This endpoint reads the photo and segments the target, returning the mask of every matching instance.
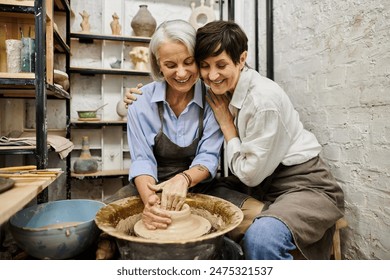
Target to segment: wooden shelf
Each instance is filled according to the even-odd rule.
[[[35,73],[12,73],[0,72],[0,95],[4,97],[15,98],[19,97],[26,98],[35,98]],[[70,99],[70,94],[62,89],[54,85],[47,84],[46,87],[48,96],[54,96],[60,98]]]
[[[71,9],[70,10],[70,5],[68,0],[54,0],[55,8],[60,11],[70,11]]]
[[[9,154],[15,155],[16,154],[23,155],[34,154],[36,149],[36,146],[0,146],[0,154],[4,155]]]
[[[149,43],[151,39],[150,37],[129,36],[109,35],[96,34],[86,33],[71,33],[70,36],[72,38],[80,39],[78,40],[82,43],[92,43],[94,39],[95,40],[102,40],[115,41],[130,42],[145,43]]]
[[[56,180],[63,172],[59,172],[54,176],[44,176],[37,178],[29,177],[31,178],[15,177],[10,176],[10,180],[11,179],[15,180],[15,185],[10,189],[0,194],[0,225],[8,220],[12,216],[26,205],[40,193]]]
[[[84,174],[78,174],[73,172],[71,173],[71,177],[75,178],[82,179],[86,177],[108,177],[112,176],[115,177],[120,176],[124,176],[128,175],[129,171],[130,170],[105,170],[103,171],[99,171],[94,173]]]
[[[54,31],[54,44],[55,50],[61,53],[70,53],[70,48],[66,43],[65,41],[59,33],[55,30]]]
[[[34,14],[34,1],[26,1],[6,0],[0,0],[0,12],[19,13],[23,13]]]
[[[75,67],[71,67],[70,69],[70,73],[75,73],[87,75],[97,75],[101,74],[116,75],[128,75],[145,76],[149,76],[151,72],[147,71],[139,71],[128,69],[119,69],[99,68],[93,68]]]
[[[71,126],[76,128],[79,127],[89,127],[94,126],[99,127],[108,125],[113,126],[117,125],[118,126],[123,126],[127,124],[127,121],[125,120],[104,120],[90,121],[76,120],[72,120],[70,124]]]

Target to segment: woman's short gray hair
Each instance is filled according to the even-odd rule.
[[[196,35],[196,31],[192,25],[188,22],[183,20],[174,20],[166,21],[160,24],[153,35],[150,42],[149,47],[149,57],[151,73],[152,78],[157,81],[163,81],[164,78],[160,70],[160,66],[158,60],[158,50],[161,44],[165,42],[180,42],[184,44],[188,49],[191,55],[194,55],[195,41]]]

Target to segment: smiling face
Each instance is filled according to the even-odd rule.
[[[201,61],[200,62],[200,73],[202,78],[206,84],[210,87],[214,94],[224,94],[227,92],[233,93],[239,79],[241,71],[245,64],[247,52],[244,52],[241,54],[239,63],[235,64],[229,55],[224,51],[216,56],[211,56]]]
[[[160,70],[172,91],[177,92],[186,93],[190,91],[198,79],[199,73],[197,65],[194,57],[183,43],[177,42],[164,42],[159,46],[158,51],[157,59],[160,66]]]

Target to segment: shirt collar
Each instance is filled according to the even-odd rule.
[[[166,101],[166,87],[167,83],[165,81],[163,82],[156,82],[155,92],[153,94],[151,100],[152,103],[158,103],[156,102]],[[200,79],[196,82],[195,87],[194,97],[193,99],[190,103],[194,102],[196,104],[201,108],[203,108],[202,95],[202,83]]]
[[[230,104],[240,110],[244,101],[250,85],[250,70],[249,68],[245,66],[241,72],[240,75],[239,79],[233,94]]]

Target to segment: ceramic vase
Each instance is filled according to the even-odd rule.
[[[123,119],[127,117],[127,109],[125,104],[123,100],[122,99],[117,102],[116,111],[119,116]]]
[[[157,24],[155,19],[152,15],[147,8],[149,6],[145,5],[140,5],[137,14],[136,14],[131,22],[131,26],[136,36],[149,37],[151,37],[155,31],[156,27]]]
[[[83,136],[82,143],[82,150],[80,156],[74,163],[74,164],[73,168],[75,173],[82,174],[92,173],[96,172],[98,168],[98,164],[97,160],[92,157],[90,152],[88,136]]]

